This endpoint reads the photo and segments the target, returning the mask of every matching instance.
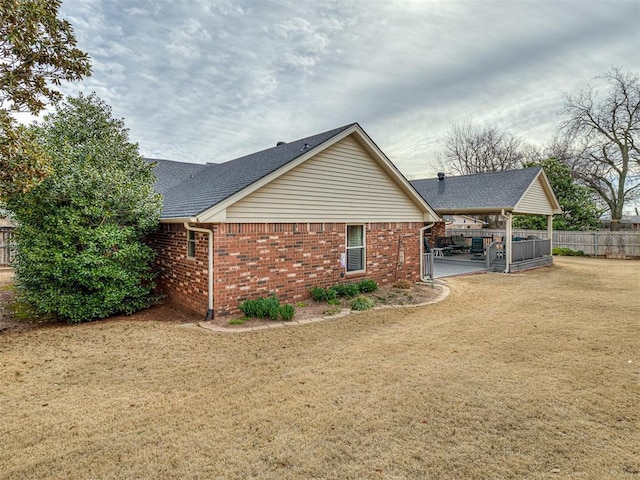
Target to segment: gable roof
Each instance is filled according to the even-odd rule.
[[[243,198],[253,191],[332,145],[348,135],[355,134],[370,153],[382,163],[385,169],[422,210],[435,218],[436,214],[422,197],[417,193],[406,179],[380,150],[356,122],[331,130],[287,143],[280,143],[274,147],[219,164],[208,163],[204,165],[164,160],[149,160],[157,163],[155,171],[157,179],[156,190],[164,196],[162,219],[205,222],[224,221],[226,207]]]
[[[541,167],[532,167],[523,169],[491,172],[470,175],[446,177],[441,180],[435,178],[415,180],[410,182],[423,198],[428,199],[429,203],[439,215],[448,214],[481,214],[496,213],[502,211],[516,213],[536,213],[529,211],[520,211],[528,193],[535,187],[541,187],[544,192],[549,208],[555,213],[561,213],[560,206],[556,199],[549,182]]]

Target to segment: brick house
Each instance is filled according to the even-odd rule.
[[[238,304],[246,299],[274,294],[289,302],[308,299],[310,288],[371,278],[384,286],[399,279],[420,280],[420,240],[426,227],[439,220],[438,216],[358,124],[356,123],[288,143],[280,142],[274,147],[221,164],[195,164],[155,159],[156,189],[165,196],[160,228],[147,242],[157,251],[156,265],[159,272],[159,286],[169,298],[195,311],[206,312],[208,317],[238,313]]]

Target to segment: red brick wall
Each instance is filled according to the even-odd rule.
[[[398,279],[419,280],[419,230],[424,224],[416,223],[366,223],[366,273],[348,275],[340,263],[340,255],[345,252],[345,239],[346,227],[344,223],[234,224],[197,225],[214,231],[214,315],[237,314],[239,303],[246,299],[275,294],[283,301],[294,302],[309,298],[309,289],[315,286],[326,287],[337,283],[355,281],[365,278],[372,278],[382,285],[392,283]],[[186,259],[186,232],[181,225],[165,226],[149,240],[149,244],[158,251],[157,264],[160,274],[159,282],[163,290],[173,299],[194,310],[204,313],[207,308],[207,234],[196,234],[196,260]]]
[[[203,314],[207,311],[207,292],[208,288],[207,259],[207,234],[196,233],[196,258],[192,259],[187,259],[187,234],[183,224],[161,224],[159,231],[148,237],[146,241],[156,252],[155,267],[158,273],[158,287],[169,298],[190,309]]]
[[[436,247],[436,238],[446,236],[446,226],[445,222],[436,222],[430,230],[432,231],[428,235],[429,240],[429,244],[431,248]]]

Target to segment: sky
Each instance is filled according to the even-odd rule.
[[[221,162],[357,121],[408,179],[435,176],[434,160],[453,124],[469,121],[481,126],[496,126],[538,146],[550,141],[562,120],[564,97],[591,86],[606,94],[606,85],[600,77],[614,66],[640,73],[640,0],[415,0],[411,1],[377,0],[64,0],[60,15],[72,23],[80,47],[92,57],[93,75],[80,83],[64,85],[64,94],[95,93],[112,107],[114,116],[123,119],[143,156],[198,163]]]

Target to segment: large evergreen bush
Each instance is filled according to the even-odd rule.
[[[121,313],[129,314],[150,305],[154,286],[150,268],[154,252],[142,242],[143,236],[157,227],[162,200],[153,190],[154,177],[151,166],[140,156],[137,145],[130,142],[122,120],[112,118],[110,107],[93,94],[68,99],[41,123],[32,128],[42,146],[52,158],[52,173],[39,185],[26,193],[13,196],[7,203],[19,225],[16,231],[17,251],[16,276],[20,297],[39,312],[64,318],[71,322],[81,322]]]

